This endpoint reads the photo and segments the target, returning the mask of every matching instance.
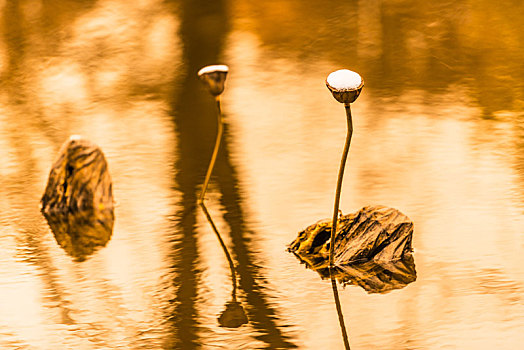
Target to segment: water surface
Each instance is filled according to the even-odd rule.
[[[301,229],[331,215],[337,173],[346,127],[343,107],[333,99],[323,83],[330,71],[346,67],[360,73],[366,82],[363,92],[353,107],[354,133],[340,202],[344,214],[373,203],[396,207],[415,222],[414,243],[417,281],[387,294],[369,294],[357,285],[338,289],[351,349],[515,349],[524,343],[524,91],[524,8],[519,2],[383,0],[342,2],[279,0],[256,3],[242,0],[218,1],[56,1],[0,1],[0,303],[0,347],[8,349],[119,349],[266,348],[343,349],[343,345],[330,281],[305,268],[286,248]],[[114,231],[110,242],[83,262],[76,261],[59,247],[38,206],[50,168],[61,144],[72,134],[79,134],[100,145],[108,159],[116,202]],[[213,232],[196,202],[212,150],[216,129],[215,104],[195,77],[202,65],[226,63],[231,68],[222,102],[227,133],[207,195],[207,206],[237,266],[238,295],[250,322],[236,329],[220,327],[217,319],[233,296],[229,266]]]

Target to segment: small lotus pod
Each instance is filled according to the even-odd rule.
[[[353,103],[357,99],[361,92],[364,85],[364,81],[358,73],[345,69],[340,69],[329,74],[326,80],[326,85],[333,95],[336,100],[341,103],[348,104]]]
[[[220,95],[224,90],[225,81],[229,70],[228,66],[224,65],[210,65],[203,68],[199,70],[198,75],[201,80],[206,86],[210,93],[215,97]]]
[[[64,143],[59,152],[58,156],[51,169],[45,191],[41,200],[43,212],[54,212],[52,211],[67,212],[96,208],[100,209],[113,207],[112,183],[105,157],[101,149],[96,145],[78,136],[74,135]]]

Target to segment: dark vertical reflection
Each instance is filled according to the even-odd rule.
[[[198,69],[205,65],[217,62],[227,30],[227,23],[225,19],[225,7],[222,1],[186,0],[181,3],[181,21],[179,34],[184,47],[183,60],[186,68],[179,91],[172,103],[177,136],[177,149],[180,155],[175,165],[177,185],[182,194],[178,206],[179,210],[175,215],[177,235],[173,243],[174,254],[173,259],[174,285],[176,290],[173,313],[171,319],[175,334],[174,342],[166,345],[170,348],[190,349],[199,347],[196,300],[197,296],[197,284],[199,280],[198,255],[195,236],[197,188],[203,177],[212,148],[216,131],[213,100],[202,89],[196,75]]]
[[[29,263],[33,264],[40,273],[45,292],[43,296],[48,303],[56,305],[60,312],[60,323],[73,324],[74,322],[69,315],[70,311],[64,290],[57,277],[57,268],[53,265],[52,260],[42,240],[45,233],[45,226],[43,218],[38,214],[38,201],[39,191],[34,181],[34,174],[38,173],[37,161],[33,151],[33,147],[23,133],[19,133],[24,127],[29,118],[25,117],[25,113],[17,113],[17,115],[8,119],[8,130],[2,130],[7,135],[15,155],[20,165],[16,173],[8,177],[3,177],[0,183],[3,188],[11,188],[13,193],[20,193],[11,199],[12,211],[20,211],[13,223],[20,228],[19,232],[25,232],[18,239],[20,250],[26,249],[27,253],[23,258]],[[27,108],[26,83],[23,72],[28,68],[24,65],[27,56],[26,39],[29,33],[27,33],[19,1],[7,1],[2,12],[1,24],[7,46],[7,66],[1,80],[1,88],[6,91],[10,105],[15,106],[24,112]]]
[[[248,322],[248,321],[241,303],[237,301],[237,281],[234,263],[228,249],[223,240],[215,224],[204,203],[202,201],[201,207],[204,212],[206,217],[214,232],[227,259],[230,269],[232,284],[232,293],[231,300],[226,305],[226,309],[221,314],[218,319],[219,324],[224,327],[237,328]]]
[[[3,10],[2,27],[5,37],[5,41],[7,48],[7,68],[2,75],[0,83],[3,89],[8,92],[9,99],[9,103],[15,105],[19,104],[25,101],[24,89],[18,87],[23,86],[22,75],[23,67],[21,67],[25,55],[26,47],[26,43],[23,25],[23,17],[21,11],[20,5],[18,0],[13,0],[5,3]]]
[[[242,207],[237,175],[229,154],[229,131],[226,123],[224,133],[224,143],[218,157],[216,166],[217,180],[222,194],[221,200],[226,212],[224,217],[230,227],[233,250],[238,262],[238,271],[240,288],[245,292],[248,305],[248,312],[249,318],[253,325],[263,333],[256,338],[267,343],[270,348],[292,348],[296,347],[282,332],[275,322],[276,318],[275,312],[271,307],[268,302],[262,286],[263,279],[260,275],[260,267],[253,263],[253,253],[250,249],[252,232],[250,232],[246,224]]]
[[[380,13],[381,17],[380,22],[382,25],[382,56],[380,60],[380,65],[381,78],[383,79],[382,86],[388,90],[394,87],[400,90],[395,91],[400,94],[403,90],[403,86],[399,87],[395,86],[397,81],[402,81],[404,76],[407,74],[404,62],[406,54],[406,43],[405,32],[403,26],[404,21],[399,20],[397,16],[391,16],[390,13],[391,12],[390,5],[382,3],[380,5]],[[409,7],[401,9],[395,9],[401,18],[406,18],[409,13]]]
[[[187,0],[182,2],[180,34],[184,49],[183,58],[186,71],[178,93],[173,102],[174,119],[177,133],[177,148],[179,155],[176,165],[176,182],[182,194],[179,204],[180,210],[175,214],[177,235],[174,241],[173,269],[176,292],[174,303],[175,307],[171,320],[177,338],[168,347],[189,349],[198,347],[197,285],[199,281],[198,258],[195,233],[197,190],[203,180],[215,140],[216,130],[216,119],[213,99],[205,92],[196,76],[197,71],[205,65],[221,63],[221,54],[229,27],[227,19],[225,1],[219,1]],[[239,284],[246,296],[249,321],[260,333],[257,338],[265,342],[269,348],[289,348],[295,346],[286,339],[277,325],[275,311],[270,307],[260,282],[259,269],[253,262],[253,254],[249,248],[250,241],[246,236],[247,232],[243,213],[241,209],[236,171],[230,161],[227,133],[218,156],[215,170],[217,175],[211,178],[219,182],[223,204],[227,212],[225,219],[231,229],[233,254],[237,257]]]
[[[347,333],[345,324],[338,292],[336,279],[332,269],[330,266],[329,270],[330,278],[332,286],[335,304],[338,316],[340,326],[345,349],[349,350],[350,349],[349,340]]]

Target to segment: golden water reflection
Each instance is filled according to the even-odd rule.
[[[265,2],[231,1],[67,1],[0,1],[0,237],[0,348],[195,348],[202,346],[249,348],[344,348],[330,286],[302,267],[284,248],[307,223],[330,215],[345,124],[342,112],[323,84],[328,73],[341,67],[357,70],[367,84],[353,108],[354,130],[341,201],[344,214],[370,203],[398,207],[415,222],[414,244],[418,281],[386,294],[371,294],[350,286],[338,291],[343,314],[350,323],[349,335],[353,349],[386,348],[514,348],[522,343],[524,275],[521,253],[524,222],[524,91],[522,5],[515,2],[385,0],[342,2],[280,0]],[[38,208],[49,170],[60,144],[72,134],[79,134],[100,145],[107,157],[116,199],[114,233],[107,245],[82,262],[76,262],[59,247]],[[234,329],[220,327],[217,320],[232,292],[228,265],[204,216],[196,212],[196,197],[213,147],[215,128],[213,108],[195,76],[199,67],[224,62],[232,68],[223,98],[227,142],[210,186],[208,208],[238,267],[238,298],[249,316],[250,324]]]
[[[112,209],[104,210],[85,210],[78,213],[44,214],[58,244],[70,255],[80,260],[84,260],[88,256],[92,254],[97,248],[105,246],[111,237],[114,221],[114,214]]]

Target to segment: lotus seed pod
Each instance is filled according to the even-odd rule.
[[[348,104],[353,103],[357,99],[361,92],[364,85],[364,82],[362,78],[358,73],[345,69],[340,69],[329,74],[326,80],[326,85],[333,95],[336,100],[341,103]]]
[[[229,70],[228,66],[224,65],[212,65],[210,66],[206,66],[199,70],[198,75],[209,91],[214,97],[219,96],[223,92],[225,84],[226,77]]]

